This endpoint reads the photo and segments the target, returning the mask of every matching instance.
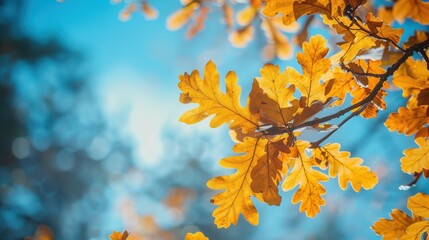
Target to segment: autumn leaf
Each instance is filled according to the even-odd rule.
[[[409,198],[408,201],[407,207],[412,211],[413,215],[413,216],[417,217],[429,218],[429,195],[428,195],[422,193],[418,193],[414,196]],[[429,152],[428,155],[429,157]]]
[[[109,236],[110,240],[126,240],[128,238],[129,234],[127,231],[124,231],[123,233],[115,231],[113,231],[113,233]]]
[[[424,2],[421,0],[399,0],[394,4],[393,9],[393,15],[396,20],[401,23],[403,23],[406,18],[412,18],[413,20],[418,22],[422,24],[429,24],[429,2]]]
[[[339,100],[334,101],[332,105],[341,106],[344,102],[348,93],[352,92],[355,89],[359,87],[354,77],[351,73],[345,72],[339,67],[334,67],[330,72],[332,75],[329,80],[324,83],[325,95],[327,97],[333,97]]]
[[[338,182],[341,189],[346,190],[347,188],[347,184],[349,181],[354,191],[359,192],[362,187],[367,190],[372,188],[378,183],[378,179],[374,172],[370,171],[369,167],[359,165],[364,161],[359,158],[350,158],[350,152],[340,152],[340,144],[335,143],[333,144],[327,144],[323,147],[315,148],[313,154],[314,158],[319,159],[328,164],[329,168],[329,176],[332,178],[338,177]]]
[[[254,194],[250,186],[252,181],[251,176],[251,172],[257,163],[259,158],[265,155],[265,149],[267,142],[267,140],[259,138],[252,138],[246,137],[242,143],[239,143],[234,146],[233,151],[239,153],[245,153],[242,155],[228,157],[221,160],[220,165],[226,168],[233,168],[237,170],[231,176],[219,176],[208,181],[207,186],[212,189],[225,191],[213,197],[211,201],[214,205],[220,205],[213,211],[213,217],[218,228],[228,228],[232,222],[233,225],[237,224],[240,214],[242,214],[248,222],[254,225],[258,224],[259,220],[258,213],[251,199]]]
[[[333,17],[340,16],[343,14],[345,6],[345,0],[292,0],[288,1],[280,0],[267,0],[266,5],[263,10],[263,14],[269,17],[273,17],[279,13],[282,13],[283,18],[282,19],[284,24],[287,25],[291,24],[298,20],[301,16],[306,15],[318,14],[325,15],[329,17]]]
[[[399,134],[411,135],[417,132],[422,128],[429,122],[428,110],[428,106],[422,106],[416,107],[411,108],[405,107],[400,107],[397,113],[391,113],[384,123],[387,128],[391,131],[398,131]]]
[[[208,238],[201,232],[197,232],[195,233],[187,233],[184,240],[209,240],[209,238]]]
[[[167,28],[170,30],[177,30],[181,28],[187,23],[189,22],[194,15],[196,11],[200,6],[200,4],[196,2],[187,5],[177,11],[170,16],[167,20]]]
[[[320,207],[325,205],[325,201],[322,197],[326,192],[326,190],[320,182],[324,182],[330,179],[326,175],[312,168],[318,165],[313,158],[308,157],[305,150],[310,147],[310,143],[300,140],[295,143],[299,155],[294,159],[289,171],[282,186],[284,191],[288,191],[298,186],[299,186],[297,192],[293,195],[292,202],[294,204],[301,202],[300,209],[299,207],[300,212],[305,212],[308,217],[315,217],[320,211]]]
[[[429,170],[429,140],[424,138],[416,138],[415,141],[419,147],[419,148],[408,149],[404,151],[404,155],[405,155],[401,160],[401,167],[404,172],[408,173],[421,172],[424,170]]]
[[[393,84],[402,89],[403,97],[408,98],[412,95],[417,96],[422,89],[429,88],[429,72],[426,67],[426,62],[420,60],[416,60],[408,58],[405,63],[400,66],[393,76],[393,81],[392,79]]]
[[[304,51],[297,54],[297,58],[298,62],[302,67],[303,74],[302,75],[292,68],[286,70],[290,83],[295,85],[299,90],[304,98],[306,96],[306,105],[309,106],[315,101],[319,101],[323,102],[326,100],[324,88],[320,81],[323,74],[325,74],[329,69],[331,65],[330,59],[325,58],[329,50],[326,46],[326,40],[321,35],[317,35],[310,38],[309,42],[305,42],[302,47]]]
[[[251,173],[252,180],[251,185],[252,190],[256,193],[262,193],[262,198],[267,204],[272,205],[280,205],[281,197],[278,193],[278,186],[282,178],[283,168],[282,155],[280,147],[284,145],[284,141],[281,137],[276,139],[271,140],[266,144],[265,149],[265,154],[258,159],[256,164]]]
[[[397,209],[393,209],[393,210],[390,214],[391,219],[386,219],[382,218],[378,221],[371,227],[377,235],[381,235],[383,240],[389,240],[398,239],[406,234],[407,227],[420,220],[417,220],[412,218],[402,211]]]
[[[260,71],[262,77],[257,77],[256,80],[258,84],[254,86],[251,94],[256,94],[256,88],[260,87],[261,92],[267,95],[268,99],[264,99],[264,96],[259,95],[255,96],[252,96],[252,100],[262,100],[261,105],[258,109],[261,116],[265,121],[277,126],[286,126],[293,118],[298,106],[291,102],[295,99],[293,95],[295,91],[295,87],[289,84],[289,79],[285,72],[280,72],[280,68],[271,64],[266,64]]]
[[[421,240],[424,233],[428,234],[429,232],[429,221],[422,221],[414,223],[413,224],[406,228],[406,234],[401,237],[401,240]]]
[[[215,64],[210,60],[206,66],[204,72],[204,81],[200,76],[198,71],[193,71],[190,75],[186,74],[179,76],[180,81],[178,85],[181,91],[180,100],[183,103],[198,103],[199,106],[186,112],[181,116],[180,121],[190,124],[194,124],[203,120],[212,114],[214,116],[210,123],[211,127],[216,128],[223,124],[229,124],[231,129],[241,129],[245,132],[254,131],[258,125],[256,115],[252,115],[248,109],[241,106],[240,101],[241,88],[237,84],[238,79],[234,72],[229,72],[226,77],[226,93],[222,93],[220,89],[219,76]]]
[[[379,78],[375,77],[359,76],[359,75],[354,78],[360,83],[358,87],[354,89],[351,93],[352,97],[352,104],[355,104],[367,98],[371,94],[373,90],[379,82]],[[380,67],[381,63],[380,61],[364,60],[359,60],[353,62],[348,65],[353,72],[358,73],[382,74],[386,71]],[[379,109],[386,109],[386,104],[384,98],[387,94],[386,90],[381,89],[361,114],[362,117],[367,118],[372,118],[377,116]],[[387,82],[383,82],[383,87],[386,88],[389,86]],[[356,111],[357,109],[353,110]]]
[[[233,32],[229,35],[229,40],[231,44],[235,47],[239,48],[243,48],[247,46],[247,45],[253,38],[254,32],[254,28],[252,25],[248,25]]]

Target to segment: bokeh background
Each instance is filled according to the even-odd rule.
[[[226,230],[215,227],[211,213],[214,208],[208,200],[216,193],[206,187],[206,180],[231,171],[219,168],[218,161],[232,152],[233,142],[229,139],[227,128],[209,129],[208,121],[192,126],[178,122],[178,118],[189,106],[179,104],[178,75],[196,69],[202,69],[208,60],[213,59],[223,76],[230,70],[236,71],[245,94],[249,92],[252,80],[265,62],[260,54],[265,40],[260,29],[256,29],[255,39],[245,48],[233,48],[229,42],[225,25],[220,21],[222,12],[216,7],[209,14],[204,31],[189,40],[185,36],[185,30],[167,31],[165,19],[182,6],[179,1],[149,1],[160,12],[157,19],[149,21],[139,14],[133,14],[127,22],[117,19],[126,3],[114,4],[108,0],[68,0],[61,3],[53,0],[0,0],[0,239],[22,239],[33,236],[52,236],[56,239],[107,239],[110,232],[127,230],[141,239],[183,239],[186,232],[202,231],[212,239],[379,239],[369,227],[380,217],[387,217],[392,208],[406,209],[406,197],[428,188],[427,181],[421,181],[408,191],[400,191],[397,187],[412,181],[412,177],[401,172],[399,160],[405,148],[415,146],[412,139],[390,132],[382,125],[389,112],[381,112],[378,118],[369,120],[354,119],[332,136],[328,142],[340,142],[344,149],[365,160],[365,164],[377,172],[380,182],[373,190],[356,193],[351,190],[341,191],[335,179],[325,184],[327,204],[316,218],[310,219],[298,211],[298,206],[290,203],[292,192],[282,193],[283,199],[281,207],[270,207],[264,204],[256,204],[260,214],[260,225],[252,226],[240,218],[239,224]],[[405,104],[399,91],[392,89],[387,99],[390,109]],[[316,23],[311,26],[310,33],[329,33],[329,29]],[[283,69],[287,66],[297,66],[293,59],[285,61],[272,60]],[[407,34],[411,34],[416,26],[406,21]]]

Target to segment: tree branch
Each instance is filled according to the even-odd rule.
[[[380,76],[380,80],[373,89],[371,93],[364,99],[359,102],[337,112],[337,113],[326,116],[322,118],[316,119],[311,120],[295,126],[292,126],[291,129],[292,131],[304,127],[326,122],[336,118],[340,117],[350,111],[362,106],[367,103],[371,102],[382,88],[384,82],[387,81],[388,77],[392,75],[409,57],[413,55],[413,53],[418,52],[423,49],[429,48],[429,40],[416,44],[405,50],[404,55],[395,63],[388,68],[385,73]]]
[[[333,134],[342,126],[347,122],[354,117],[359,115],[365,110],[369,103],[367,103],[362,106],[358,110],[354,112],[344,119],[341,123],[337,125],[338,127],[330,132],[326,135],[317,141],[312,143],[311,146],[312,148],[316,148],[320,146],[319,145]]]

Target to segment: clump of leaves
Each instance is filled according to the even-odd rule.
[[[397,113],[392,113],[385,123],[389,130],[408,135],[414,134],[419,148],[405,150],[405,156],[401,159],[403,172],[414,174],[415,178],[409,185],[413,185],[420,177],[429,175],[429,99],[429,59],[426,52],[429,42],[426,33],[418,32],[407,41],[401,44],[402,29],[395,29],[382,19],[368,12],[364,18],[359,16],[358,8],[368,2],[364,0],[296,0],[290,1],[268,0],[260,6],[265,16],[276,18],[279,12],[285,25],[294,24],[301,16],[317,14],[323,16],[323,22],[343,37],[343,42],[338,43],[340,49],[328,58],[327,41],[320,35],[313,36],[302,44],[302,51],[295,56],[301,67],[300,71],[289,67],[282,71],[278,66],[267,64],[260,70],[261,76],[254,78],[252,89],[244,106],[240,103],[241,93],[236,74],[232,71],[225,76],[226,92],[221,91],[218,71],[214,63],[209,60],[202,76],[196,71],[179,76],[180,101],[185,104],[194,103],[199,105],[181,116],[180,121],[190,124],[197,123],[213,115],[209,125],[214,128],[225,124],[229,125],[232,139],[237,143],[233,149],[238,155],[224,158],[219,162],[222,167],[236,169],[231,175],[215,177],[207,182],[208,188],[224,191],[213,197],[211,202],[218,206],[213,213],[217,227],[227,228],[232,224],[236,224],[241,213],[250,224],[258,225],[259,217],[251,197],[271,205],[280,205],[281,199],[278,190],[280,184],[284,191],[296,190],[291,203],[300,203],[300,211],[311,217],[315,217],[325,203],[323,195],[327,192],[322,183],[336,177],[341,189],[346,189],[349,183],[354,191],[373,188],[378,182],[377,176],[367,167],[362,165],[363,159],[351,157],[349,152],[340,150],[340,143],[321,144],[353,117],[375,118],[380,110],[387,110],[384,98],[391,83],[403,90],[403,96],[408,98],[407,106],[399,108]],[[416,14],[414,8],[425,11],[427,4],[417,0],[415,7],[406,6],[409,11],[396,19],[411,18],[423,24],[428,15]],[[304,139],[302,133],[310,130],[326,134],[315,142]],[[351,98],[351,105],[339,109],[348,94]],[[335,113],[319,117],[328,108],[336,109]],[[408,236],[421,236],[422,231],[407,231]],[[344,118],[338,125],[331,121],[337,118]],[[424,60],[411,58],[418,52]],[[425,221],[418,224],[423,230],[425,226]],[[394,6],[401,5],[404,1],[397,1]],[[246,14],[255,15],[249,10]]]

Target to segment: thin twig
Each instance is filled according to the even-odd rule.
[[[333,130],[323,137],[317,141],[311,144],[312,148],[316,148],[320,146],[319,145],[333,134],[342,126],[351,119],[356,116],[360,115],[366,108],[369,104],[370,103],[367,103],[362,106],[356,111],[352,113],[348,116],[340,123],[338,124],[336,129]]]
[[[409,48],[405,50],[404,55],[395,63],[388,68],[385,73],[381,76],[379,81],[368,96],[359,102],[352,105],[344,109],[337,112],[337,113],[326,116],[322,118],[316,119],[311,120],[295,126],[291,126],[291,131],[308,126],[311,126],[317,124],[326,122],[336,118],[340,117],[348,112],[353,110],[367,103],[371,102],[382,88],[384,82],[387,81],[388,77],[392,75],[409,57],[413,55],[413,53],[429,47],[429,40],[416,44]]]

